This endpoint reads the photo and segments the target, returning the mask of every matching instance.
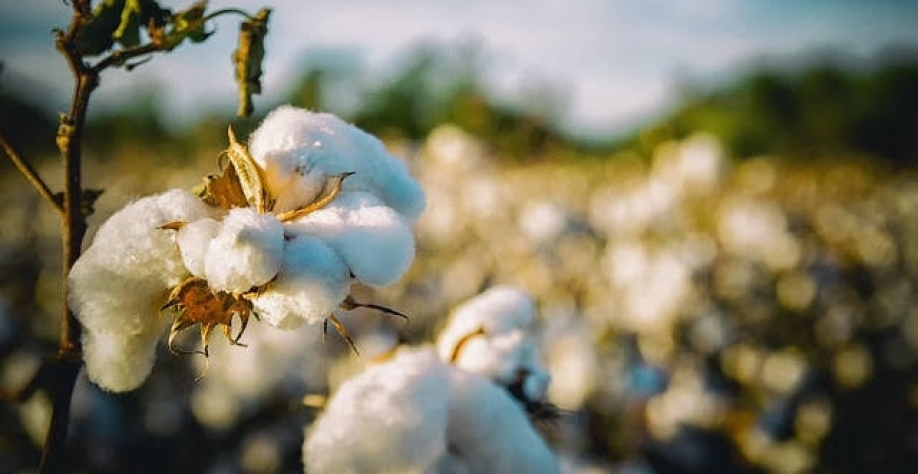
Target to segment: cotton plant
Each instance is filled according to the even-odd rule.
[[[176,335],[190,328],[199,327],[201,348],[195,351],[207,355],[211,333],[218,327],[232,345],[245,345],[240,339],[252,317],[282,329],[294,329],[305,323],[330,322],[343,331],[333,311],[363,306],[350,296],[350,286],[356,282],[374,286],[390,285],[406,271],[415,256],[412,226],[426,205],[423,192],[402,162],[387,152],[379,140],[334,116],[283,105],[269,114],[251,136],[247,147],[239,143],[230,128],[228,149],[221,155],[221,173],[207,177],[195,191],[174,190],[139,199],[113,214],[96,232],[93,242],[71,269],[68,279],[71,307],[83,327],[83,352],[88,378],[105,389],[118,392],[136,389],[151,372],[159,339],[170,325],[166,315],[173,315],[167,343],[172,352],[188,352],[177,347]]]
[[[402,348],[392,359],[372,366],[340,385],[317,420],[308,428],[303,450],[303,460],[307,473],[371,473],[382,472],[417,473],[559,473],[558,460],[532,425],[530,409],[535,405],[544,406],[544,394],[550,377],[537,361],[531,327],[535,305],[526,293],[515,287],[494,287],[457,308],[435,347]]]

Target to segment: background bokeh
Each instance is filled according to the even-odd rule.
[[[245,333],[246,350],[214,341],[207,377],[195,383],[203,368],[202,358],[172,356],[163,346],[152,376],[139,391],[121,395],[107,394],[80,378],[74,398],[70,454],[72,472],[297,472],[303,428],[313,419],[323,398],[343,379],[396,345],[430,343],[453,307],[495,283],[526,288],[538,302],[543,359],[553,375],[549,398],[564,411],[559,421],[538,425],[561,457],[565,472],[674,473],[910,473],[918,463],[918,190],[918,51],[904,43],[865,53],[815,51],[718,76],[714,83],[684,81],[677,99],[650,120],[585,138],[563,123],[566,94],[535,79],[527,95],[510,99],[493,91],[483,49],[427,44],[404,52],[405,61],[374,82],[360,64],[321,59],[326,51],[290,67],[300,71],[283,93],[255,102],[259,113],[280,102],[333,111],[384,139],[393,153],[404,158],[427,192],[428,207],[416,228],[418,254],[412,269],[398,284],[382,289],[357,288],[356,299],[390,306],[412,316],[409,323],[366,310],[339,313],[362,353],[355,357],[334,333],[324,343],[320,326],[284,333],[254,322]],[[158,89],[141,85],[92,113],[86,143],[85,186],[103,189],[89,231],[131,199],[175,187],[190,188],[214,169],[229,121],[243,138],[258,122],[232,119],[218,108],[204,111],[176,127]],[[5,158],[0,164],[0,387],[15,391],[55,349],[60,311],[59,232],[56,217]],[[61,183],[61,172],[53,150],[56,110],[30,93],[21,76],[4,72],[0,92],[0,129],[51,183]],[[23,404],[0,404],[0,472],[28,472],[37,464],[48,400],[40,393]]]

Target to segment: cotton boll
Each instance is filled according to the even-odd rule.
[[[534,318],[534,301],[523,291],[515,287],[499,286],[490,289],[460,306],[453,313],[446,328],[441,333],[436,344],[440,358],[466,371],[486,377],[502,386],[513,390],[516,395],[529,402],[544,400],[550,378],[549,374],[542,366],[538,356],[538,348],[529,328]]]
[[[143,382],[152,364],[156,342],[162,331],[159,307],[164,303],[168,288],[180,282],[188,275],[173,239],[173,231],[158,228],[168,222],[200,219],[212,212],[198,198],[184,191],[176,190],[138,200],[112,215],[98,230],[92,244],[75,263],[68,277],[68,303],[83,327],[84,354],[90,379],[106,389],[118,391],[131,390]]]
[[[201,278],[206,278],[205,269],[205,260],[208,249],[212,240],[216,237],[222,227],[219,222],[210,218],[205,218],[186,224],[177,231],[176,238],[176,242],[180,249],[183,262],[188,270],[195,276]]]
[[[466,341],[453,364],[464,369],[484,376],[507,385],[514,381],[517,371],[522,367],[521,360],[521,346],[527,342],[525,333],[518,330],[512,332],[493,337],[476,336]]]
[[[288,231],[315,236],[325,241],[341,254],[354,276],[362,282],[371,285],[389,285],[404,274],[410,266],[414,256],[414,237],[410,228],[400,215],[368,193],[343,193],[327,206],[288,225]]]
[[[212,289],[236,293],[244,292],[268,282],[276,275],[282,259],[284,241],[283,228],[279,221],[272,215],[261,214],[251,208],[233,208],[224,219],[220,231],[211,242],[205,257],[204,270],[208,283]]]
[[[106,390],[123,391],[131,390],[140,385],[149,373],[153,363],[156,342],[163,333],[158,307],[165,301],[166,286],[160,281],[150,278],[140,278],[122,275],[100,266],[95,257],[106,250],[96,247],[90,247],[73,267],[70,277],[71,290],[69,294],[70,305],[84,328],[82,340],[84,358],[88,375],[91,380]]]
[[[441,359],[448,360],[461,340],[466,339],[468,335],[481,330],[490,338],[519,329],[527,330],[534,320],[535,304],[531,297],[524,291],[510,286],[495,286],[463,304],[454,310],[446,328],[439,335],[437,345]]]
[[[83,356],[88,377],[101,388],[114,392],[123,392],[132,390],[140,386],[150,374],[155,360],[157,341],[165,329],[164,325],[156,324],[153,331],[145,331],[133,334],[85,332],[82,341]]]
[[[366,473],[389,472],[419,473],[434,472],[433,468],[446,451],[448,445],[446,437],[449,411],[449,369],[429,351],[402,352],[389,362],[374,366],[346,381],[339,387],[322,414],[308,431],[303,449],[303,459],[306,471],[314,474],[335,473]]]
[[[262,319],[272,325],[283,328],[294,328],[305,322],[315,323],[324,321],[340,304],[349,292],[349,276],[346,265],[336,252],[322,241],[306,236],[298,236],[287,242],[283,254],[283,260],[277,279],[263,292],[253,299],[255,311]]]
[[[281,212],[306,205],[312,202],[321,190],[328,177],[348,172],[356,173],[343,183],[344,190],[371,192],[412,222],[419,216],[425,205],[423,190],[409,174],[404,164],[388,153],[379,140],[331,114],[313,112],[290,106],[281,106],[270,113],[251,137],[249,148],[252,157],[265,171],[268,188],[277,199],[275,210]]]
[[[159,229],[163,224],[179,221],[193,221],[210,215],[213,211],[194,195],[184,190],[172,190],[162,194],[143,198],[122,208],[102,224],[96,233],[91,246],[103,250],[91,258],[103,267],[122,275],[161,281],[170,286],[179,283],[187,274],[174,241],[174,231]]]
[[[466,464],[469,472],[485,472],[497,474],[525,473],[540,474],[559,473],[559,467],[557,459],[532,426],[523,410],[507,392],[479,375],[459,370],[451,370],[449,378],[449,422],[447,434],[448,444],[461,459],[449,462]]]

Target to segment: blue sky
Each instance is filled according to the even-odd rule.
[[[212,8],[237,5],[253,11],[264,4],[273,7],[264,78],[264,99],[256,97],[256,104],[280,100],[299,76],[303,58],[315,51],[339,51],[361,59],[373,76],[386,76],[411,47],[427,40],[444,46],[476,45],[482,53],[486,76],[496,92],[512,96],[534,79],[560,88],[566,104],[563,126],[580,133],[616,133],[640,123],[672,105],[679,81],[689,80],[702,84],[720,82],[767,58],[799,58],[815,50],[834,50],[865,60],[889,45],[918,44],[918,2],[898,0],[759,0],[516,0],[211,0]],[[237,18],[218,20],[214,39],[203,45],[185,45],[166,56],[154,58],[157,67],[141,67],[128,74],[121,71],[106,71],[93,105],[101,107],[125,101],[125,92],[141,85],[159,89],[164,107],[180,122],[219,103],[232,111],[236,97],[228,55],[235,47]],[[27,79],[35,94],[66,106],[71,79],[65,65],[52,47],[50,27],[66,25],[68,10],[61,0],[23,1],[0,0],[0,56],[7,70]],[[163,0],[162,4],[178,10],[191,2]]]

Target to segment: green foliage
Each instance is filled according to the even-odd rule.
[[[74,49],[81,58],[98,56],[108,53],[107,57],[88,67],[97,73],[110,66],[123,67],[129,70],[144,62],[144,57],[156,52],[170,51],[187,39],[193,43],[202,43],[214,32],[206,28],[207,20],[226,14],[239,14],[245,17],[240,27],[238,47],[232,56],[239,92],[239,116],[249,116],[252,111],[251,95],[260,93],[261,66],[264,56],[264,39],[268,31],[267,24],[270,14],[270,9],[262,9],[253,17],[240,10],[226,9],[207,14],[207,0],[199,1],[176,13],[161,7],[156,0],[104,0],[86,17],[76,23]],[[139,62],[129,63],[131,59],[140,58]]]
[[[286,100],[307,108],[332,111],[348,119],[369,132],[386,137],[422,140],[439,124],[449,123],[459,126],[492,146],[496,155],[503,159],[518,160],[534,160],[556,146],[577,146],[556,129],[558,124],[538,110],[553,108],[542,105],[554,102],[555,92],[550,89],[529,104],[514,104],[499,101],[489,94],[479,69],[477,53],[473,50],[464,50],[457,54],[428,44],[412,51],[402,65],[386,81],[370,86],[350,83],[345,86],[353,89],[345,95],[361,97],[352,110],[339,109],[331,96],[348,78],[367,76],[366,72],[354,66],[343,72],[341,64],[329,61],[311,65]]]
[[[899,57],[870,71],[855,71],[833,62],[818,64],[800,71],[780,73],[772,70],[758,70],[724,89],[684,99],[682,104],[667,118],[645,130],[637,142],[647,152],[663,141],[680,138],[699,130],[706,130],[720,137],[729,151],[740,158],[763,154],[774,154],[791,157],[825,156],[840,153],[863,153],[872,155],[897,165],[918,165],[918,62],[913,55]]]
[[[97,5],[88,21],[84,23],[77,34],[76,41],[77,52],[85,56],[94,56],[99,55],[110,49],[115,41],[114,33],[119,29],[121,21],[121,12],[125,7],[125,0],[107,0]]]

